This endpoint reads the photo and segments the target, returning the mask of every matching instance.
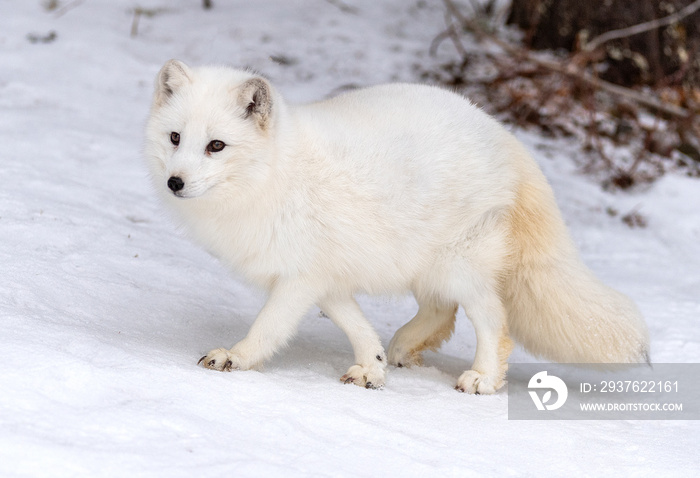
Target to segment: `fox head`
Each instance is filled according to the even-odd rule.
[[[156,76],[154,95],[147,130],[146,157],[156,188],[167,196],[184,199],[202,197],[215,191],[240,194],[262,185],[269,171],[277,109],[281,107],[281,103],[268,81],[249,72],[215,67],[194,69],[177,60],[169,60]]]

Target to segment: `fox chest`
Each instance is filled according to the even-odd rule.
[[[313,242],[313,233],[292,217],[287,215],[252,214],[243,216],[220,216],[198,221],[198,239],[214,255],[251,281],[264,287],[280,276],[293,276],[302,273],[312,256]]]

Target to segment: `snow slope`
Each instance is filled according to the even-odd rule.
[[[427,45],[444,26],[441,2],[408,0],[346,2],[265,0],[256,2],[214,0],[215,10],[203,11],[198,0],[92,0],[60,3],[63,9],[47,12],[40,1],[0,1],[0,427],[0,476],[183,476],[461,476],[694,476],[700,467],[697,451],[700,425],[689,421],[508,422],[506,390],[492,396],[468,396],[452,390],[456,376],[470,365],[476,344],[469,321],[461,315],[454,338],[421,369],[391,369],[385,390],[369,391],[337,381],[354,359],[347,338],[316,310],[309,313],[293,345],[259,372],[215,373],[196,366],[197,358],[215,346],[230,346],[245,335],[264,299],[175,231],[152,194],[141,159],[142,131],[150,100],[152,79],[164,61],[174,56],[192,64],[219,63],[253,67],[267,74],[292,102],[318,99],[348,87],[398,80],[415,81],[415,63],[428,62]],[[609,194],[575,170],[576,146],[520,132],[555,187],[560,205],[587,262],[602,279],[633,297],[650,322],[653,359],[658,362],[700,362],[700,182],[670,175],[642,192]],[[395,330],[416,312],[410,298],[360,298],[386,345]],[[633,230],[604,212],[610,206],[622,214],[636,209],[648,219],[648,228]],[[130,37],[135,6],[156,12],[141,16],[136,37]],[[512,362],[534,360],[517,349]],[[55,31],[54,41],[35,41]],[[446,42],[439,54],[451,54]]]

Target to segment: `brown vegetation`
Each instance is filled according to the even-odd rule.
[[[515,0],[509,16],[511,21],[525,28],[521,40],[510,30],[493,28],[493,1],[479,7],[474,0],[469,8],[452,0],[443,0],[446,7],[448,28],[435,39],[431,49],[434,53],[441,43],[450,39],[460,57],[441,66],[440,71],[426,72],[426,77],[464,89],[499,117],[523,126],[535,126],[550,136],[577,136],[588,153],[585,170],[598,174],[605,185],[623,189],[655,179],[668,170],[676,170],[700,177],[700,58],[696,53],[700,48],[700,0],[663,2],[668,16],[660,16],[660,8],[636,8],[637,17],[626,16],[629,2],[618,0],[592,3],[588,2],[533,0]],[[534,49],[549,46],[560,50],[540,52]],[[640,0],[640,5],[660,3]],[[630,17],[642,22],[630,25]],[[617,7],[618,15],[611,13]]]

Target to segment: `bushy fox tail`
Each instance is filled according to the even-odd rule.
[[[649,362],[649,341],[647,328],[642,316],[630,299],[600,282],[582,262],[564,224],[550,188],[541,172],[527,160],[523,166],[525,172],[510,219],[514,250],[511,270],[504,284],[504,301],[508,314],[508,326],[511,335],[531,352],[548,360],[571,363],[628,363]]]

